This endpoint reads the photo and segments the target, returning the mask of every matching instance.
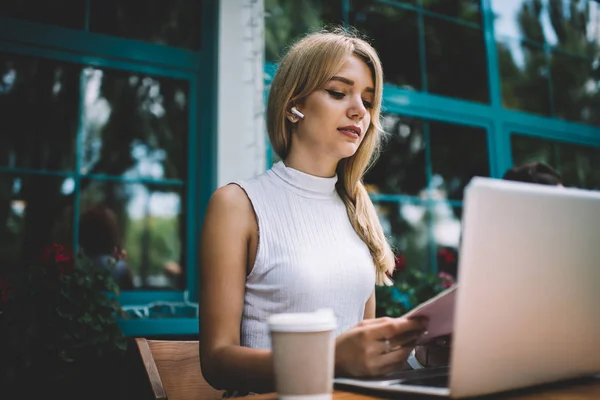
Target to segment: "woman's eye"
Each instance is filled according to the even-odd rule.
[[[325,90],[333,97],[337,99],[342,99],[345,95],[344,93],[338,92],[331,90]]]
[[[365,108],[369,109],[373,108],[373,106],[372,102],[367,101],[363,100],[363,105],[364,103]]]

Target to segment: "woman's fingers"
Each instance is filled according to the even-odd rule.
[[[411,349],[417,346],[417,342],[420,335],[415,334],[411,337],[405,336],[400,342],[396,339],[389,339],[378,341],[377,349],[375,353],[376,355],[389,353],[394,352],[403,348],[407,348]]]
[[[403,342],[403,337],[409,338],[406,340],[410,340],[414,334],[418,334],[419,336],[426,330],[426,321],[420,319],[390,318],[379,324],[373,326],[373,332],[376,339],[382,340],[396,338],[399,342]]]
[[[341,335],[336,346],[336,362],[338,362],[338,372],[352,376],[371,376],[382,375],[400,369],[426,328],[426,321],[417,319],[395,318],[384,317],[384,318],[371,319],[363,321],[355,328]]]
[[[426,321],[420,320],[411,320],[403,318],[383,318],[379,321],[363,325],[364,328],[370,330],[371,337],[376,339],[372,348],[371,357],[369,361],[369,366],[370,376],[383,375],[397,370],[401,368],[420,337],[425,331]]]
[[[414,347],[425,331],[422,329],[420,330],[415,330],[404,332],[389,339],[391,343],[395,346],[410,346]]]
[[[390,322],[395,319],[394,318],[388,317],[381,317],[377,318],[365,319],[358,324],[358,326],[362,326],[363,327],[367,326],[380,325],[385,324]]]
[[[374,358],[374,361],[372,366],[373,376],[378,376],[383,375],[400,370],[414,347],[414,342],[413,345],[398,346],[389,352],[385,352]]]

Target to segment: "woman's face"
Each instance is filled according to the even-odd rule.
[[[338,160],[352,156],[357,151],[371,123],[371,110],[374,99],[374,84],[371,71],[365,62],[356,56],[351,54],[332,79],[319,89],[309,95],[295,106],[306,116],[302,119],[296,119],[292,137],[292,147],[301,146],[313,154]]]

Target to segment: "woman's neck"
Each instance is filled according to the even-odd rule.
[[[291,151],[284,161],[286,166],[313,176],[328,178],[335,176],[337,165],[340,160],[325,157],[300,151],[299,149],[294,151]]]

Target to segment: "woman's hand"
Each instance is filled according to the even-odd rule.
[[[338,336],[336,341],[335,358],[335,370],[336,376],[348,376],[357,377],[380,376],[401,369],[409,354],[426,328],[426,320],[382,317],[382,318],[364,320],[355,327]]]

